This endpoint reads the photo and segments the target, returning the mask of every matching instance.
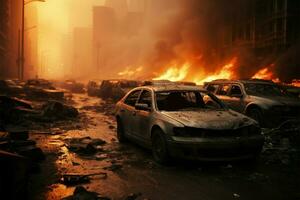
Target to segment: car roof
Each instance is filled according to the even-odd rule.
[[[270,80],[256,79],[249,79],[235,80],[219,79],[221,80],[216,80],[209,82],[205,83],[207,84],[212,83],[226,83],[230,84],[235,83],[250,83],[265,84],[270,84],[274,85],[277,83],[274,83],[274,82]]]
[[[199,91],[206,92],[208,91],[197,86],[191,86],[175,84],[163,84],[161,85],[155,85],[145,86],[134,88],[137,89],[148,89],[152,90],[156,92],[173,91]]]

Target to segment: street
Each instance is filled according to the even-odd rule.
[[[299,151],[284,140],[279,147],[269,150],[264,150],[258,161],[237,162],[225,163],[211,163],[176,160],[168,166],[162,166],[155,163],[152,158],[151,152],[132,143],[120,145],[116,138],[116,124],[112,113],[112,104],[95,97],[89,97],[84,94],[73,94],[71,104],[78,108],[80,113],[80,121],[70,124],[62,123],[50,127],[51,132],[34,130],[30,138],[35,139],[46,155],[46,160],[42,162],[40,172],[33,175],[30,180],[30,199],[60,199],[72,194],[76,186],[82,185],[89,191],[96,192],[111,199],[187,199],[191,200],[196,199],[210,200],[227,199],[300,199],[300,194],[298,186],[300,185],[299,156]],[[71,139],[90,137],[85,139],[101,139],[107,143],[97,146],[96,152],[86,152],[74,151],[67,145]],[[76,184],[67,184],[61,181],[62,175],[91,175],[86,183]]]

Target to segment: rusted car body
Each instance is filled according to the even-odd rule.
[[[296,119],[300,117],[300,102],[298,98],[290,94],[279,85],[272,82],[273,81],[253,80],[241,80],[237,81],[223,80],[217,80],[205,84],[205,88],[209,91],[213,93],[226,104],[232,109],[238,112],[245,114],[259,122],[261,126],[266,127],[272,127],[277,126],[284,121],[292,119]]]
[[[66,81],[62,83],[61,87],[70,91],[74,93],[84,93],[85,91],[85,87],[83,83],[78,82],[74,80],[66,80]]]
[[[152,149],[154,158],[157,162],[164,163],[168,161],[170,157],[180,157],[189,159],[210,160],[214,161],[219,160],[228,160],[253,158],[259,154],[262,148],[264,142],[264,138],[261,134],[261,129],[256,121],[241,114],[228,109],[225,105],[212,94],[195,86],[172,85],[158,85],[138,87],[129,92],[123,99],[118,102],[116,106],[117,133],[120,143],[129,139],[134,141],[141,145]],[[207,104],[209,100],[215,102],[215,105]]]
[[[100,96],[100,88],[102,81],[100,80],[92,80],[88,82],[87,87],[87,92],[89,96]]]
[[[0,80],[0,94],[10,95],[14,96],[19,95],[22,93],[23,93],[23,87],[18,85],[12,80]]]
[[[103,80],[100,87],[100,97],[104,99],[112,99],[116,101],[121,99],[127,92],[134,88],[138,86],[138,81],[128,80]]]

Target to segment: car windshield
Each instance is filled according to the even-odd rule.
[[[255,95],[272,96],[282,96],[287,95],[285,91],[281,88],[278,86],[274,84],[266,84],[252,83],[248,83],[244,85],[245,87],[246,93],[250,95]]]
[[[158,110],[163,111],[174,111],[185,110],[206,109],[224,109],[224,107],[216,97],[209,93],[197,91],[164,91],[162,92],[156,92],[156,102]]]

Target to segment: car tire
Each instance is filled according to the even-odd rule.
[[[255,120],[261,125],[263,125],[263,121],[262,112],[257,108],[251,108],[247,113],[247,115],[251,118]]]
[[[157,129],[158,130],[154,130],[152,137],[152,151],[153,157],[156,162],[160,164],[168,164],[170,160],[170,157],[168,151],[167,144],[165,139],[164,134],[161,130]]]
[[[126,138],[123,125],[120,119],[118,119],[117,122],[117,138],[120,144],[121,143],[125,143],[127,142],[127,138]]]

